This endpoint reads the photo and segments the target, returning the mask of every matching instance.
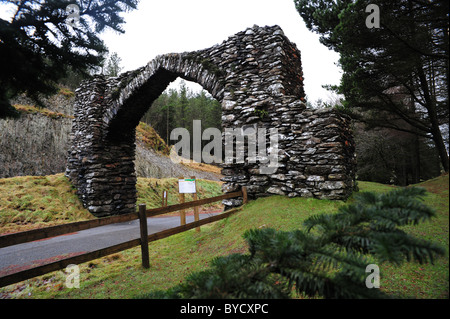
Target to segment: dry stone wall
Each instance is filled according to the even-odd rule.
[[[223,192],[232,192],[246,185],[250,199],[276,194],[294,197],[300,196],[335,199],[346,199],[351,193],[355,171],[354,144],[349,127],[349,119],[334,110],[307,110],[304,99],[303,76],[299,50],[286,37],[279,26],[263,27],[255,26],[230,37],[222,43],[204,50],[159,56],[138,70],[125,73],[116,78],[98,77],[82,85],[76,92],[71,148],[69,152],[67,174],[76,187],[85,206],[96,216],[130,213],[136,209],[136,177],[133,162],[135,155],[135,129],[140,119],[168,85],[178,77],[199,83],[222,104],[222,135],[224,148],[230,147],[234,151],[242,144],[244,151],[244,161],[239,161],[240,155],[235,151],[226,158],[223,164]],[[227,132],[233,130],[237,132],[261,132],[264,152],[255,157],[253,153],[249,154],[249,135],[242,141],[227,138]],[[263,169],[262,163],[269,158],[276,158],[277,168],[269,173]],[[242,199],[225,200],[226,207],[241,205]],[[270,143],[271,139],[278,141],[276,148]]]

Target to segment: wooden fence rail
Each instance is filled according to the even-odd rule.
[[[33,241],[57,236],[111,224],[126,222],[138,219],[140,215],[136,212],[130,214],[108,217],[85,221],[70,223],[62,225],[54,226],[0,236],[0,248]],[[150,209],[146,210],[146,216],[151,217],[177,211],[183,209],[199,206],[225,199],[233,198],[243,196],[242,190],[237,192],[231,193],[210,198],[162,207]]]
[[[141,238],[135,239],[94,251],[74,256],[69,257],[43,265],[23,270],[0,277],[0,287],[2,287],[48,273],[54,271],[66,268],[69,264],[77,264],[87,262],[96,259],[141,245],[142,259],[142,264],[144,268],[149,268],[148,243],[154,241],[161,239],[226,218],[241,209],[235,208],[214,216],[149,235],[147,233],[147,227],[146,218],[177,211],[183,209],[199,206],[225,199],[240,197],[244,197],[244,204],[247,200],[246,191],[244,187],[243,190],[219,196],[163,207],[146,210],[145,205],[140,205],[140,213],[138,212],[125,215],[115,216],[93,220],[73,223],[33,230],[0,236],[0,248],[66,234],[106,225],[131,221],[140,218]]]

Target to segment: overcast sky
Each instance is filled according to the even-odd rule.
[[[339,83],[341,76],[340,68],[336,66],[338,55],[334,52],[329,50],[319,42],[319,36],[308,31],[302,19],[296,10],[293,0],[171,0],[157,1],[141,0],[137,10],[124,14],[126,22],[124,26],[125,34],[118,34],[111,32],[107,32],[101,35],[111,52],[117,52],[121,58],[124,71],[132,70],[144,65],[156,56],[160,54],[199,50],[221,43],[232,35],[254,25],[265,26],[279,25],[290,40],[296,44],[301,53],[304,76],[305,91],[310,101],[314,103],[317,99],[328,100],[330,96],[329,92],[322,88],[322,85]]]
[[[340,68],[336,66],[338,55],[334,52],[329,50],[319,42],[319,36],[308,31],[302,19],[296,10],[293,0],[151,0],[141,0],[137,10],[122,14],[126,21],[124,28],[126,32],[123,35],[108,31],[100,35],[111,52],[117,52],[122,60],[123,71],[129,71],[143,66],[159,54],[174,53],[204,49],[222,42],[232,35],[254,25],[265,26],[279,25],[290,40],[296,44],[301,53],[304,76],[305,91],[310,102],[314,102],[320,98],[325,101],[330,98],[330,93],[321,87],[322,85],[339,83],[341,76]],[[4,7],[0,7],[0,17],[5,18],[6,13]],[[200,86],[190,86],[194,89],[200,89]]]

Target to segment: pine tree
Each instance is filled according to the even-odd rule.
[[[16,1],[0,0],[0,4],[7,4],[14,8],[14,13],[10,21],[0,19],[0,117],[15,114],[10,104],[10,99],[20,93],[25,92],[39,104],[39,94],[49,95],[56,92],[58,80],[65,77],[68,69],[88,76],[90,70],[100,66],[107,49],[98,34],[107,28],[120,32],[125,32],[122,28],[124,21],[120,13],[136,8],[138,0],[95,0],[91,1],[43,0],[39,1],[29,0]]]
[[[186,85],[185,81],[182,80],[180,86],[179,103],[178,107],[179,113],[179,121],[180,127],[189,129],[190,127],[192,130],[192,122],[188,122],[188,111],[189,101],[188,99],[189,91]]]
[[[344,108],[356,118],[374,127],[383,127],[411,133],[423,138],[432,140],[437,150],[444,170],[448,172],[449,166],[448,156],[440,127],[449,123],[449,42],[448,38],[449,22],[449,2],[445,0],[384,0],[375,2],[379,11],[379,28],[366,23],[371,13],[366,9],[374,2],[369,0],[340,0],[336,1],[318,0],[295,0],[297,10],[310,30],[321,35],[320,41],[329,48],[341,54],[339,63],[343,71],[341,84],[333,88],[345,96]]]
[[[118,56],[117,52],[112,52],[109,56],[105,63],[103,74],[104,74],[110,77],[117,77],[120,73],[122,69],[120,65],[122,59]]]
[[[200,120],[202,125],[202,131],[207,128],[216,128],[221,129],[221,104],[211,96],[206,94],[205,90],[195,93],[189,90],[183,80],[178,90],[174,89],[170,89],[162,93],[160,97],[154,102],[148,111],[144,116],[142,120],[151,125],[166,142],[168,145],[177,143],[169,139],[170,133],[174,128],[181,127],[185,128],[189,131],[191,138],[194,138],[193,129],[193,120]],[[209,140],[202,140],[202,147],[210,142]],[[190,144],[193,145],[193,139]]]
[[[295,293],[313,297],[320,296],[326,298],[388,298],[380,289],[369,289],[366,285],[366,266],[388,261],[399,265],[406,261],[416,261],[420,263],[433,262],[435,256],[445,254],[445,249],[433,243],[412,237],[398,227],[406,225],[416,225],[433,217],[434,211],[422,203],[421,197],[425,195],[425,190],[420,188],[402,188],[385,194],[363,193],[357,195],[354,203],[341,207],[337,213],[331,214],[315,215],[306,220],[304,230],[286,231],[279,231],[269,228],[248,230],[244,235],[250,251],[246,254],[234,254],[214,259],[210,269],[192,274],[181,284],[166,291],[156,291],[145,296],[151,298],[290,298]]]

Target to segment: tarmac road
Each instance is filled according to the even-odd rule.
[[[0,276],[15,272],[19,269],[27,268],[58,256],[70,254],[78,254],[97,250],[138,238],[140,238],[139,220],[132,220],[134,221],[103,226],[81,231],[74,233],[12,246],[0,248]],[[175,227],[180,226],[180,216],[172,217],[159,217],[147,218],[148,231],[148,235]],[[216,213],[199,214],[201,220],[216,214]],[[186,223],[194,222],[194,216],[187,215]]]

